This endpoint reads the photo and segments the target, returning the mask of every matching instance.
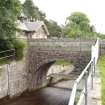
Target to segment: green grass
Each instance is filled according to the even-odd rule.
[[[12,60],[8,59],[0,59],[0,66],[6,64],[10,63]]]
[[[63,59],[59,59],[57,60],[56,60],[55,64],[58,65],[62,65],[66,66],[71,64],[72,63]]]
[[[105,105],[105,55],[100,57],[98,65],[101,73],[101,83],[102,87],[101,92],[102,96],[101,97],[102,101],[102,105]]]

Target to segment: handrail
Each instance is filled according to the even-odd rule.
[[[81,105],[81,102],[84,96],[85,90],[85,88],[84,88],[81,94],[80,100],[79,100],[77,105]]]
[[[0,57],[0,60],[6,58],[13,57],[15,55],[8,55],[10,56]]]
[[[78,84],[86,73],[87,73],[87,70],[91,64],[92,60],[92,58],[90,61],[83,71],[75,81],[71,95],[69,105],[73,105],[75,100],[76,90],[77,92],[77,86]]]
[[[92,58],[89,63],[87,65],[83,71],[79,76],[76,81],[78,83],[81,81],[82,77],[86,74],[87,70],[91,64],[92,60]]]
[[[15,56],[15,49],[5,50],[0,52],[0,54],[6,54],[6,53],[11,53],[1,57],[0,57],[0,61],[1,59],[9,58]],[[12,54],[11,54],[12,53]]]
[[[11,51],[15,51],[15,49],[13,49],[9,50],[1,51],[0,53],[2,53]]]
[[[74,105],[76,95],[77,87],[77,82],[75,82],[73,88],[73,90],[72,90],[69,102],[69,105]]]
[[[77,105],[81,105],[82,100],[83,102],[83,98],[85,95],[85,105],[87,105],[87,86],[90,75],[92,79],[92,88],[93,86],[93,74],[95,71],[95,66],[97,62],[99,55],[99,39],[97,39],[96,43],[93,47],[92,45],[91,54],[91,59],[85,68],[79,76],[75,81],[74,84],[71,94],[69,101],[69,104],[67,105],[74,105],[76,96],[77,88],[78,85],[85,75],[87,75],[88,69],[90,66],[92,67],[90,72],[89,73],[87,77],[85,77],[85,86],[81,94],[78,102]]]

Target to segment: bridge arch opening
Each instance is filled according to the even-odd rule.
[[[33,82],[32,83],[34,84],[31,84],[33,88],[36,87],[34,88],[38,88],[38,89],[47,85],[51,82],[52,82],[51,78],[53,78],[51,77],[57,74],[65,72],[65,73],[69,73],[70,71],[70,67],[72,66],[71,72],[74,68],[73,63],[73,62],[69,60],[63,59],[59,58],[61,59],[57,58],[59,59],[54,59],[45,63],[40,66],[35,73],[34,77],[33,78]],[[53,81],[56,82],[56,81],[57,80]],[[66,70],[69,69],[68,71]]]
[[[55,64],[52,64],[48,70],[47,74],[47,78],[51,78],[49,77],[60,74],[66,74],[71,72],[72,70],[73,72],[74,66],[72,61],[70,61],[63,59],[58,59],[53,63]]]

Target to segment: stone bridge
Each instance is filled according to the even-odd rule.
[[[89,60],[90,58],[91,51],[91,47],[95,42],[95,40],[93,39],[75,39],[76,40],[70,39],[37,39],[35,40],[30,40],[28,44],[29,46],[27,59],[27,66],[28,74],[29,88],[32,89],[36,89],[46,85],[47,79],[46,80],[46,75],[50,66],[55,63],[57,59],[64,59],[68,61],[73,62],[74,67],[75,65],[75,70],[83,70],[83,69]]]

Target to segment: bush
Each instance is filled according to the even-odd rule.
[[[19,40],[13,39],[15,40],[11,39],[13,40],[6,40],[0,39],[0,58],[3,58],[1,59],[0,60],[0,65],[2,65],[10,62],[15,59],[16,59],[17,60],[21,60],[22,59],[24,55],[24,51],[25,43],[22,43],[24,42]],[[14,54],[14,50],[12,49],[15,49],[15,57],[14,59],[14,56],[9,56]]]
[[[3,51],[11,49],[13,49],[13,46],[10,40],[0,39],[0,52]]]
[[[21,60],[22,59],[24,55],[24,51],[25,43],[21,42],[23,41],[18,40],[14,40],[13,43],[15,50],[15,55],[16,53],[15,57],[16,55],[16,60]]]
[[[99,38],[104,39],[105,39],[105,35],[97,35]]]
[[[101,76],[100,74],[101,77],[101,83],[102,89],[101,87],[101,92],[102,96],[101,94],[102,105],[105,105],[105,55],[103,56],[101,56],[99,60],[98,64],[100,71]]]

